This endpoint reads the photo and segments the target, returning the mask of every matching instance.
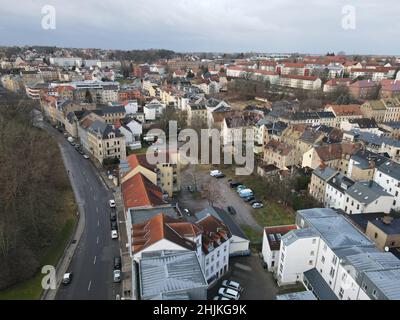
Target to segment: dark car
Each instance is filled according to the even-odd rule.
[[[114,259],[114,270],[121,270],[121,257],[119,256],[115,256]]]
[[[112,221],[116,221],[117,215],[116,217],[116,212],[115,211],[111,211],[110,214],[110,220]]]
[[[111,221],[111,230],[118,230],[118,225],[116,221]]]
[[[236,214],[236,211],[234,207],[232,206],[228,206],[227,209],[230,214]]]
[[[255,197],[254,196],[251,196],[247,197],[243,198],[243,199],[245,202],[249,202],[255,200]]]
[[[235,188],[239,186],[240,185],[242,184],[239,182],[232,181],[230,182],[229,183],[229,184],[231,188]]]
[[[214,177],[218,179],[223,178],[227,177],[226,176],[225,174],[221,173],[222,174],[218,174],[214,176]]]
[[[252,205],[256,203],[258,203],[262,204],[262,201],[261,200],[253,199],[254,200],[250,201],[250,205]]]

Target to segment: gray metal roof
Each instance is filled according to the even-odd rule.
[[[308,281],[310,286],[311,286],[313,292],[319,300],[338,300],[337,296],[335,294],[316,269],[314,268],[305,272],[304,273],[304,279]]]
[[[279,295],[276,296],[276,300],[317,300],[317,299],[313,293],[312,291],[300,291],[302,292],[297,292]]]
[[[355,183],[347,190],[347,194],[361,203],[368,204],[373,202],[382,196],[392,196],[384,190],[380,185],[373,181],[361,181]]]
[[[314,209],[310,209],[298,211],[297,213],[300,218],[304,219],[305,225],[311,228],[321,236],[331,249],[335,249],[356,246],[370,246],[374,244],[363,234],[359,231],[348,221],[334,210],[327,208],[316,208]]]
[[[332,176],[336,174],[337,172],[336,170],[331,168],[332,167],[328,167],[322,168],[318,167],[313,171],[313,175],[314,174],[318,177],[324,181],[325,181],[329,180]]]
[[[365,149],[363,150],[359,150],[350,158],[356,162],[353,165],[362,169],[367,169],[371,168],[371,164],[372,160],[374,162],[375,166],[379,166],[383,163],[388,160],[387,158],[383,156]]]
[[[176,211],[175,207],[173,207],[169,204],[167,204],[163,207],[160,207],[144,209],[135,209],[131,208],[129,211],[131,218],[132,224],[138,224],[143,223],[149,220],[155,216],[161,213],[165,214],[166,215],[175,219],[179,219],[179,217]]]
[[[400,180],[400,164],[397,163],[393,161],[389,160],[382,164],[378,167],[378,171],[380,171],[393,178],[397,180]]]
[[[351,265],[355,268],[360,272],[371,271],[375,271],[396,268],[394,269],[400,268],[400,260],[391,253],[387,252],[383,252],[375,251],[377,252],[362,253],[348,256],[343,259],[343,263],[347,265]]]
[[[152,298],[161,294],[170,293],[180,293],[190,289],[201,288],[207,288],[207,282],[200,266],[200,264],[195,252],[190,251],[186,252],[179,251],[173,252],[158,251],[152,252],[150,256],[143,252],[139,265],[140,288],[142,298]]]
[[[387,299],[392,300],[400,300],[400,269],[396,269],[394,270],[374,271],[370,271],[365,273],[366,278],[376,286],[383,294]]]
[[[299,229],[293,230],[287,233],[283,236],[282,237],[281,241],[283,242],[285,246],[287,246],[296,241],[300,239],[305,238],[317,237],[319,235],[311,228],[306,228],[302,229]]]

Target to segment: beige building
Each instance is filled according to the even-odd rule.
[[[142,154],[138,155],[134,154],[127,157],[127,163],[128,165],[126,169],[121,169],[121,183],[122,183],[138,173],[142,174],[154,184],[158,186],[171,197],[173,196],[174,192],[178,192],[180,189],[180,161],[178,153],[171,155],[167,153],[166,156],[165,162],[163,161],[155,165],[151,164],[147,161],[146,154]]]
[[[377,248],[383,251],[386,247],[390,249],[391,248],[396,248],[400,247],[400,218],[394,218],[389,215],[386,215],[381,218],[372,219],[368,222],[366,230],[366,234],[371,240],[375,242]]]
[[[362,105],[361,105],[360,109],[362,113],[365,118],[374,118],[376,122],[380,123],[385,121],[384,120],[386,115],[386,106],[383,100],[374,100],[366,102]]]
[[[296,150],[294,148],[283,143],[275,140],[270,140],[266,145],[264,151],[264,164],[272,164],[282,170],[287,170],[289,166],[292,166],[297,164]]]
[[[126,160],[126,153],[125,138],[118,129],[114,129],[113,126],[109,125],[102,121],[96,120],[87,128],[87,140],[89,149],[87,150],[101,163],[103,163],[103,160],[113,158],[115,157],[121,160]]]
[[[329,180],[333,177],[338,173],[335,169],[325,166],[321,165],[323,166],[318,167],[314,170],[312,174],[311,179],[309,186],[309,194],[319,202],[324,204],[324,200],[326,185],[328,180]]]

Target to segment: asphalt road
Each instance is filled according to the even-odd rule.
[[[66,160],[66,166],[76,187],[79,199],[77,200],[82,204],[85,214],[85,227],[74,255],[69,266],[68,271],[73,273],[73,280],[68,286],[61,286],[57,294],[56,299],[61,300],[102,300],[115,299],[116,295],[121,293],[120,284],[113,284],[113,260],[114,256],[120,255],[118,240],[111,240],[110,211],[114,210],[109,207],[108,201],[113,198],[112,192],[108,190],[104,183],[99,177],[95,168],[91,161],[83,158],[68,142],[62,134],[46,123],[45,128],[60,144]]]

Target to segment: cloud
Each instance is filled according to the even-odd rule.
[[[2,0],[2,11],[0,15],[0,29],[2,33],[0,44],[4,45],[23,44],[42,44],[73,47],[92,47],[125,49],[142,48],[167,48],[179,51],[236,51],[293,52],[320,53],[343,50],[349,53],[382,53],[392,54],[400,52],[400,41],[395,41],[400,35],[398,16],[400,12],[400,3],[396,0],[379,1],[375,0],[252,0],[245,1],[239,0],[102,0],[69,1],[61,0],[24,0],[22,6],[20,1]],[[56,10],[57,30],[41,30],[41,8],[45,5],[53,5]],[[355,6],[357,23],[355,30],[346,30],[341,27],[343,5]]]

